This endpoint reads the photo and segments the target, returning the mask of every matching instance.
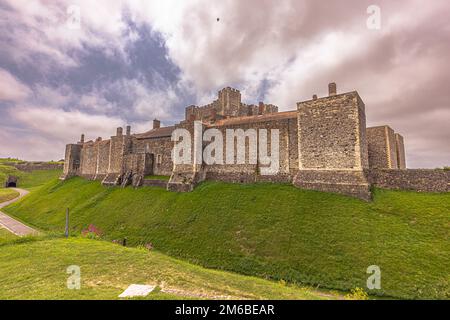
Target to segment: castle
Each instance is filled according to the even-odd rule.
[[[173,126],[161,127],[160,121],[154,120],[152,129],[146,132],[132,134],[128,125],[124,134],[122,128],[117,128],[117,134],[106,140],[85,141],[83,134],[80,141],[66,146],[63,180],[73,176],[102,181],[103,185],[111,186],[131,184],[135,187],[145,185],[161,185],[172,191],[190,191],[203,180],[217,180],[229,182],[248,183],[261,181],[291,183],[300,188],[339,193],[369,200],[371,196],[371,185],[427,191],[448,191],[448,174],[425,171],[406,170],[404,138],[388,126],[366,127],[365,105],[357,91],[338,94],[335,83],[330,83],[328,96],[320,98],[314,95],[311,100],[299,102],[295,110],[280,113],[277,106],[261,102],[257,105],[248,105],[241,102],[241,95],[238,90],[228,87],[219,91],[217,100],[205,106],[190,106],[186,108],[184,120]],[[202,131],[213,128],[223,133],[228,129],[269,129],[279,129],[279,167],[276,175],[261,175],[261,162],[253,163],[247,160],[241,164],[207,164],[203,163],[177,164],[172,161],[173,140],[172,135],[175,129],[185,129],[193,134],[195,125]],[[145,180],[148,175],[159,175],[170,176],[169,182]],[[250,139],[243,139],[240,146],[233,140],[234,148],[249,147]]]

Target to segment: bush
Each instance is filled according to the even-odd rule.
[[[361,288],[354,288],[356,289],[352,289],[350,293],[346,295],[345,294],[345,299],[348,300],[368,300],[368,294]]]

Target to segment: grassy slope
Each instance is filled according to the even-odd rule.
[[[62,170],[58,169],[54,169],[52,170],[39,170],[31,172],[21,172],[18,187],[32,191],[44,185],[50,180],[54,180],[58,178],[62,174]]]
[[[159,188],[105,188],[98,183],[75,178],[64,183],[54,180],[5,211],[39,228],[62,232],[64,224],[64,208],[71,207],[71,228],[78,231],[92,223],[103,230],[107,239],[119,239],[126,236],[131,244],[150,242],[160,251],[208,267],[229,270],[250,275],[310,284],[329,288],[346,290],[356,287],[365,287],[367,277],[366,270],[369,265],[379,265],[382,272],[382,289],[376,293],[397,297],[414,298],[450,298],[450,194],[423,194],[376,190],[374,203],[368,203],[338,195],[300,190],[288,185],[263,184],[255,185],[236,185],[213,182],[204,183],[191,193],[171,193]]]
[[[17,236],[16,236],[9,231],[0,226],[0,245],[9,241],[17,238]]]
[[[110,243],[80,238],[35,241],[0,246],[0,299],[114,299],[132,283],[156,285],[169,289],[177,289],[177,295],[157,292],[151,294],[146,298],[153,299],[189,297],[194,298],[211,298],[221,296],[229,296],[235,298],[262,299],[298,299],[337,298],[337,295],[323,295],[311,290],[294,286],[287,286],[261,279],[219,271],[209,270],[165,256],[157,252],[134,248],[126,248]],[[65,270],[71,265],[79,265],[81,272],[81,290],[69,290],[66,286],[68,275]]]
[[[0,162],[0,187],[3,188],[7,177],[9,175],[19,176],[22,172],[11,166],[5,165]]]
[[[62,174],[62,170],[58,169],[48,170],[39,170],[31,172],[24,172],[19,170],[14,167],[4,164],[5,159],[0,159],[0,191],[3,187],[5,182],[8,175],[11,175],[19,177],[18,187],[30,190],[41,186],[50,180],[55,179]]]
[[[10,189],[0,188],[0,203],[8,201],[13,199],[19,196],[19,194],[17,191]]]
[[[144,179],[153,180],[159,180],[168,181],[170,178],[170,176],[158,175],[148,175],[150,176],[145,176]]]

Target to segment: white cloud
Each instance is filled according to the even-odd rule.
[[[0,101],[6,101],[15,102],[24,100],[31,92],[29,88],[19,80],[4,69],[0,68]]]
[[[157,80],[158,85],[151,87],[140,77],[131,79],[119,78],[112,82],[103,83],[79,96],[63,85],[56,89],[43,85],[34,85],[31,99],[29,90],[9,73],[8,88],[0,88],[0,98],[7,100],[21,100],[24,107],[13,109],[19,112],[15,119],[46,136],[52,135],[51,130],[43,130],[40,125],[50,125],[48,116],[39,115],[37,111],[54,112],[56,123],[55,136],[69,138],[60,128],[72,125],[77,137],[82,130],[106,134],[127,116],[143,120],[135,121],[136,129],[145,129],[148,121],[155,117],[170,121],[180,100],[176,95],[180,88],[198,97],[197,103],[207,103],[221,86],[237,85],[250,103],[255,99],[262,81],[270,82],[265,101],[279,105],[282,110],[295,108],[295,102],[310,98],[312,94],[326,95],[327,82],[337,81],[339,91],[358,90],[365,102],[369,123],[388,124],[404,134],[411,161],[416,166],[446,161],[449,148],[445,136],[449,130],[434,126],[431,117],[439,121],[448,109],[449,101],[442,84],[448,84],[450,71],[446,59],[450,50],[449,42],[448,1],[435,0],[432,5],[424,7],[421,1],[379,1],[382,17],[381,31],[370,31],[366,28],[367,2],[358,0],[336,1],[259,0],[239,1],[214,1],[198,0],[188,1],[130,1],[108,0],[42,1],[4,0],[6,5],[12,7],[13,11],[0,9],[1,20],[0,51],[19,62],[32,63],[37,55],[47,57],[43,64],[34,66],[44,73],[53,72],[59,67],[71,68],[79,65],[79,57],[89,46],[111,55],[119,53],[126,63],[129,58],[125,49],[129,43],[139,39],[139,35],[129,27],[128,20],[161,33],[168,51],[168,58],[181,69],[181,81],[176,84],[169,83],[163,78]],[[67,17],[66,8],[73,3],[81,8],[81,29],[69,31],[65,24]],[[129,97],[129,105],[119,106],[106,99],[111,90]],[[423,159],[421,150],[425,150],[431,161]],[[118,109],[123,111],[120,115],[110,116]],[[35,116],[35,120],[25,114],[27,112]],[[431,145],[427,139],[434,139]],[[95,131],[97,124],[101,129]]]
[[[10,111],[10,117],[21,123],[38,134],[52,139],[55,141],[70,143],[68,142],[74,142],[78,139],[81,133],[85,133],[87,138],[92,139],[99,137],[109,137],[115,133],[114,128],[125,125],[122,119],[114,117],[110,117],[102,115],[93,115],[77,111],[67,111],[51,108],[16,107]]]

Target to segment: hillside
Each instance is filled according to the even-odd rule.
[[[13,234],[7,230],[0,226],[0,245],[9,241],[14,240],[12,239],[17,239],[17,236]]]
[[[19,193],[16,191],[11,189],[1,188],[0,189],[0,203],[8,201],[13,199],[19,196]]]
[[[62,170],[57,169],[49,170],[39,170],[31,172],[27,172],[21,171],[12,166],[4,164],[5,159],[0,159],[0,191],[4,187],[4,183],[8,175],[11,175],[19,177],[19,183],[18,187],[30,190],[41,186],[50,180],[58,178],[61,174]],[[8,162],[12,162],[9,159]]]
[[[72,238],[68,239],[46,239],[35,241],[31,239],[23,243],[0,245],[0,299],[116,299],[131,283],[158,285],[157,289],[146,298],[151,299],[178,299],[182,298],[205,299],[221,298],[254,299],[337,299],[338,295],[320,293],[314,290],[276,283],[261,279],[220,271],[209,270],[141,248],[126,248],[115,244],[81,238]],[[81,272],[81,290],[69,290],[66,286],[68,275],[65,270],[71,265],[79,265]]]
[[[71,229],[76,234],[91,224],[103,230],[103,237],[109,240],[127,238],[129,243],[135,245],[151,242],[158,251],[207,267],[227,270],[249,275],[342,290],[366,286],[366,268],[371,265],[379,265],[382,272],[382,289],[370,293],[401,298],[450,298],[450,292],[450,218],[450,194],[420,194],[409,192],[374,190],[375,200],[370,203],[339,195],[300,190],[288,185],[263,184],[251,185],[238,185],[215,182],[205,182],[192,193],[172,193],[159,188],[104,188],[100,183],[74,178],[66,182],[52,181],[4,211],[42,230],[62,232],[64,227],[64,213],[66,206],[71,208]]]

